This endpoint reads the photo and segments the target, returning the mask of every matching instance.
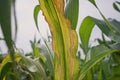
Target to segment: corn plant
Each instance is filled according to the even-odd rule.
[[[35,16],[34,14],[36,24],[38,29],[38,27],[36,18],[38,13],[40,9],[45,17],[45,20],[48,22],[49,26],[52,36],[52,46],[54,53],[54,79],[57,80],[82,80],[88,73],[90,69],[102,59],[106,56],[112,53],[118,51],[116,50],[111,50],[106,47],[102,45],[100,45],[96,47],[92,50],[99,50],[96,52],[94,52],[95,56],[90,59],[86,60],[82,67],[80,67],[79,62],[76,56],[77,52],[78,45],[78,41],[77,37],[78,37],[75,30],[76,30],[76,24],[77,22],[79,1],[77,0],[65,0],[66,4],[66,8],[65,5],[64,0],[48,0],[50,1],[43,0],[39,0],[39,6],[37,5],[35,10]],[[91,18],[88,19],[88,21],[84,20],[81,26],[80,31],[80,35],[82,43],[82,45],[81,45],[85,53],[87,54],[89,50],[89,40],[90,34],[95,23],[94,22],[93,23]],[[100,13],[108,25],[110,25],[109,24],[106,18],[105,18],[101,12]],[[90,2],[94,4],[96,7],[96,4],[94,0],[90,0]],[[102,50],[100,49],[105,49],[101,52],[98,52]],[[111,26],[108,27],[112,30]],[[73,9],[73,11],[69,11],[72,9]],[[100,11],[99,8],[98,10]],[[85,32],[87,33],[84,33]]]
[[[96,7],[103,18],[103,20],[101,20],[94,18],[90,16],[85,17],[85,18],[82,23],[79,31],[80,37],[82,42],[81,45],[82,48],[85,56],[86,57],[85,61],[86,61],[87,57],[90,56],[89,58],[93,58],[94,57],[103,51],[108,49],[113,50],[119,50],[119,36],[120,38],[119,32],[119,28],[120,22],[114,19],[108,19],[108,21],[99,9],[94,0],[88,0]],[[109,56],[104,58],[102,61],[97,63],[97,65],[96,65],[87,73],[85,78],[83,79],[88,80],[88,79],[91,80],[113,80],[111,79],[119,80],[120,78],[116,75],[120,75],[117,71],[118,69],[118,72],[120,68],[119,65],[119,59],[118,59],[120,56],[119,57],[119,52],[115,53]],[[100,39],[98,39],[98,41],[100,44],[98,46],[91,48],[90,47],[88,43],[89,43],[89,40],[90,34],[95,25],[95,23],[102,32],[102,40]],[[119,6],[118,8],[119,3],[117,0],[114,4],[113,2],[113,6],[119,13]],[[111,41],[107,41],[104,36],[105,36],[105,35],[110,38]]]
[[[99,20],[95,18],[89,16],[84,19],[80,27],[79,34],[80,34],[81,42],[81,46],[85,55],[85,59],[81,61],[80,54],[77,52],[78,48],[78,35],[76,31],[77,24],[78,20],[79,8],[79,0],[39,0],[39,5],[36,6],[34,12],[34,17],[37,28],[40,33],[39,28],[37,20],[39,11],[41,10],[45,19],[49,25],[50,31],[52,35],[52,50],[45,39],[43,38],[44,45],[45,47],[40,48],[36,46],[40,42],[35,40],[30,42],[32,43],[31,44],[33,51],[32,53],[26,56],[21,54],[21,52],[15,52],[14,45],[13,46],[14,41],[12,40],[11,29],[11,5],[15,6],[14,1],[6,0],[0,0],[0,22],[5,41],[9,50],[9,54],[6,55],[0,64],[0,80],[89,80],[100,79],[100,80],[104,79],[104,77],[102,73],[106,74],[108,70],[105,70],[106,66],[105,63],[108,63],[106,59],[108,55],[112,54],[112,53],[116,54],[120,51],[117,49],[115,44],[111,45],[105,44],[106,45],[102,44],[92,47],[89,46],[89,40],[91,32],[95,24],[100,28],[103,33],[104,34],[111,38],[114,42],[119,43],[119,33],[116,28],[118,28],[119,23],[120,22],[116,21],[111,22],[106,19],[97,6],[94,0],[88,0],[96,7],[100,13],[104,20]],[[118,2],[114,4],[115,9],[119,11],[119,9],[116,4],[120,4]],[[115,75],[113,74],[111,78],[109,79],[118,78],[114,76],[116,75],[118,74],[116,72]],[[118,68],[112,69],[114,73],[116,70],[120,68],[117,65]],[[105,75],[105,79],[107,80],[106,76],[109,77],[109,75]],[[108,42],[104,39],[103,35],[103,39],[106,43]],[[104,66],[100,66],[102,62]],[[15,16],[15,20],[16,22],[16,18]],[[17,33],[17,29],[16,27],[16,31]],[[103,70],[104,72],[101,71]]]

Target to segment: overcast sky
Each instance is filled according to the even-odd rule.
[[[38,4],[38,0],[17,0],[17,4],[15,5],[17,5],[16,9],[17,13],[18,25],[18,31],[17,44],[16,44],[18,49],[19,48],[20,48],[24,50],[24,52],[30,52],[31,50],[31,48],[29,40],[33,40],[35,35],[36,36],[38,40],[40,37],[39,33],[37,31],[33,18],[33,13],[34,7]],[[100,18],[101,20],[101,18],[98,12],[95,7],[86,0],[79,0],[80,4],[79,14],[78,29],[79,29],[80,24],[83,18],[88,15],[91,16],[98,18]],[[113,18],[120,20],[120,14],[113,9],[112,4],[112,3],[117,0],[96,0],[96,2],[98,6],[104,15],[108,18],[110,17]],[[47,31],[48,33],[49,31],[48,25],[45,21],[44,18],[41,13],[40,13],[38,17],[38,20],[39,26],[42,36],[46,38]],[[95,28],[92,35],[91,41],[98,37],[100,37],[100,30],[97,28]],[[4,45],[3,42],[0,42],[0,46],[2,50],[2,52],[6,52],[5,46],[2,45]]]

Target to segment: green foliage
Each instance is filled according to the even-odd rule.
[[[79,31],[79,33],[81,41],[81,47],[83,50],[85,54],[87,54],[89,50],[89,41],[90,35],[95,24],[90,16],[89,16],[85,18],[84,18],[83,22],[81,24]]]
[[[11,71],[12,74],[11,68],[12,69],[15,67],[12,67],[12,61],[10,55],[6,55],[3,60],[1,64],[0,65],[0,80],[4,80],[2,79],[5,78],[5,77],[8,73],[9,75]],[[16,62],[19,62],[21,58],[20,59],[20,54],[16,54],[15,57]],[[8,67],[8,65],[9,65],[9,66]],[[13,72],[13,74],[14,74],[14,73]]]
[[[112,28],[112,31],[110,30],[106,23],[102,20],[100,20],[93,18],[93,19],[96,24],[102,31],[102,32],[112,40],[116,42],[119,42],[120,38],[120,36],[119,27],[118,27],[120,24],[120,22],[116,20],[111,20],[113,19],[107,21],[110,23],[110,24]],[[113,32],[114,31],[116,32]]]
[[[64,13],[64,0],[51,0],[47,1],[43,0],[39,0],[41,9],[45,17],[47,22],[48,22],[50,30],[51,30],[52,36],[52,45],[53,43],[52,47],[55,54],[54,55],[54,66],[55,70],[54,68],[55,77],[54,75],[55,80],[68,80],[73,79],[75,78],[75,74],[77,74],[79,68],[77,59],[76,58],[76,53],[78,45],[77,36],[75,31],[71,29],[71,26],[69,21],[65,18]]]
[[[120,12],[120,10],[118,6],[119,5],[120,7],[120,2],[118,1],[117,1],[113,3],[113,6],[116,11]],[[118,4],[118,5],[117,6],[117,4]]]
[[[112,66],[116,64],[118,71],[119,69],[119,65],[118,61],[119,62],[118,58],[119,53],[118,49],[119,51],[119,36],[120,38],[119,33],[119,25],[120,25],[119,21],[112,19],[107,20],[103,14],[101,12],[97,6],[94,0],[89,0],[98,10],[103,18],[103,20],[95,19],[97,18],[89,17],[89,16],[84,19],[81,25],[81,27],[79,31],[82,31],[80,32],[79,32],[81,40],[81,46],[84,52],[86,51],[87,55],[85,53],[85,61],[83,63],[83,67],[79,70],[82,71],[82,70],[84,71],[80,73],[83,74],[85,73],[85,75],[80,75],[80,78],[78,79],[87,79],[89,78],[91,80],[95,79],[100,80],[98,79],[102,80],[100,79],[108,80],[112,80],[113,78],[111,77],[109,76],[116,75],[116,74],[112,73],[114,72],[114,70],[115,66]],[[89,41],[88,43],[90,36],[90,34],[95,24],[99,27],[102,32],[103,35],[102,34],[103,41],[98,40],[100,41],[100,44],[100,45],[95,47],[94,48],[90,48],[89,45]],[[116,52],[108,57],[103,58],[101,57],[103,59],[102,62],[97,62],[96,65],[93,64],[97,61],[97,60],[99,61],[101,53],[103,53],[105,56],[104,49],[106,52],[106,49],[109,50],[108,53],[109,54],[114,52],[111,52],[113,50],[117,50],[118,52]],[[105,37],[104,36],[105,35],[111,39],[111,41],[106,41]],[[116,76],[117,77],[114,77],[114,79],[118,80],[120,78]],[[92,61],[95,57],[96,58],[95,62],[92,62]],[[88,65],[87,66],[85,69],[84,65]],[[99,58],[97,58],[97,56],[99,53]],[[90,77],[92,73],[92,78],[90,78]],[[90,67],[91,65],[92,67],[90,70]],[[89,64],[89,63],[90,60],[90,63],[93,63],[91,64]],[[100,67],[98,66],[103,65]],[[100,46],[102,44],[104,45]],[[99,71],[96,70],[98,69]],[[114,48],[113,46],[114,44]],[[116,55],[118,56],[116,57]],[[93,67],[92,65],[94,65]],[[88,68],[88,72],[87,70]],[[86,70],[86,74],[85,72]],[[117,76],[118,75],[119,75],[118,73]],[[92,24],[89,24],[90,23]],[[85,35],[82,35],[83,34]],[[92,56],[89,56],[90,55]]]
[[[44,68],[46,72],[46,75],[49,76],[50,80],[52,80],[52,79],[54,75],[54,66],[53,53],[51,49],[50,50],[50,46],[49,46],[47,41],[43,39],[44,41],[44,45],[41,45],[43,46],[39,48],[35,45],[39,44],[39,40],[37,43],[36,40],[33,42],[31,42],[32,46],[34,52],[33,53],[34,57],[33,55],[34,58],[39,58],[41,63],[42,63],[42,65]]]
[[[9,0],[0,0],[0,22],[2,30],[4,37],[5,40],[9,49],[11,49],[12,44],[12,40],[11,29],[11,1]]]
[[[36,5],[35,9],[34,7],[34,19],[36,26],[38,30],[39,31],[37,19],[38,19],[38,14],[40,10],[40,9],[39,5]]]
[[[67,3],[66,7],[65,8],[65,17],[69,19],[71,23],[71,28],[74,30],[76,30],[78,19],[79,14],[78,16],[79,12],[79,0],[68,0]]]
[[[80,76],[79,75],[79,80],[82,80],[85,76],[88,71],[101,60],[106,56],[107,56],[114,52],[117,52],[117,50],[108,50],[103,47],[105,46],[100,45],[96,47],[95,46],[94,50],[92,49],[93,52],[90,53],[95,55],[93,56],[92,56],[90,60],[89,60],[84,64],[80,70],[79,74]],[[103,51],[101,51],[101,50],[102,47],[102,50],[105,50]]]
[[[13,45],[12,36],[12,31],[11,28],[12,28],[11,24],[12,26],[11,21],[11,10],[12,2],[14,5],[14,1],[8,0],[0,0],[0,23],[1,27],[5,42],[6,42],[8,48],[11,58],[12,62],[13,60],[12,66],[14,66],[14,70],[12,71],[16,72],[15,65],[16,67],[15,63],[14,56],[15,53]],[[16,18],[15,16],[15,20],[16,22]],[[15,9],[14,12],[15,14]],[[16,30],[15,33],[17,30],[16,28]]]
[[[119,61],[120,55],[120,42],[119,44],[120,38],[120,31],[119,33],[120,27],[119,29],[120,22],[114,19],[106,19],[105,17],[99,9],[95,1],[93,0],[87,0],[90,2],[97,8],[103,19],[104,20],[97,19],[90,16],[85,17],[85,19],[83,20],[79,30],[79,36],[81,41],[80,45],[83,51],[85,58],[83,59],[80,57],[81,53],[77,52],[78,46],[78,36],[76,30],[78,20],[79,8],[79,0],[65,0],[66,4],[65,5],[64,0],[39,0],[39,5],[36,6],[34,10],[34,19],[36,26],[39,32],[39,28],[37,20],[40,9],[41,10],[45,19],[49,25],[50,30],[52,34],[52,48],[51,46],[51,42],[47,42],[44,38],[40,39],[43,40],[44,44],[42,44],[39,39],[39,41],[33,40],[35,41],[31,41],[31,46],[33,50],[31,53],[26,55],[26,56],[19,53],[15,52],[13,45],[12,37],[14,37],[10,34],[12,33],[11,28],[12,28],[11,23],[11,7],[12,3],[15,3],[15,1],[5,0],[0,0],[0,22],[3,34],[8,48],[11,55],[7,54],[4,58],[1,58],[0,69],[0,80],[89,80],[111,80],[116,79],[114,80],[119,80],[120,78],[118,75],[120,75],[119,70],[120,72],[120,59]],[[100,29],[102,32],[102,39],[98,39],[99,43],[98,45],[94,46],[93,47],[89,46],[90,42],[89,40],[91,35],[91,33],[95,25],[97,25]],[[120,4],[118,1],[113,4],[114,9],[118,11],[119,11],[119,7],[117,6]],[[107,41],[104,36],[110,37],[110,41]],[[37,45],[41,45],[43,47],[38,47]],[[15,20],[16,22],[16,17],[14,12]],[[15,31],[17,32],[17,28]]]

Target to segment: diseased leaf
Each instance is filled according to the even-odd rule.
[[[76,58],[76,53],[78,46],[78,40],[76,32],[73,30],[71,28],[70,22],[65,18],[64,13],[64,0],[39,0],[41,9],[45,18],[49,25],[50,30],[52,34],[52,47],[55,54],[54,55],[54,59],[55,57],[54,61],[55,65],[54,63],[55,71],[54,69],[55,78],[53,79],[58,80],[73,80],[76,76],[74,75],[78,73],[79,66],[78,62]]]
[[[78,17],[79,13],[78,15],[79,11],[79,0],[71,0],[67,1],[67,4],[65,10],[65,17],[70,20],[71,24],[71,28],[74,30],[76,30],[78,19]]]

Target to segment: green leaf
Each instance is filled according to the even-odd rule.
[[[84,80],[93,80],[93,76],[92,71],[88,71],[85,77],[84,76]]]
[[[2,69],[5,64],[9,62],[12,62],[10,56],[11,55],[6,55],[3,60],[0,67],[0,73]],[[18,52],[17,54],[16,52],[15,57],[16,62],[19,62],[21,58],[21,56]]]
[[[16,8],[16,0],[12,0],[11,2],[12,6],[11,4],[12,9],[13,10],[11,10],[13,14],[11,15],[15,17],[13,17],[15,27],[14,34],[15,34],[13,40],[16,41],[17,37],[18,28],[17,21]]]
[[[15,52],[13,47],[12,34],[11,27],[12,29],[11,22],[11,1],[9,0],[0,0],[0,20],[1,28],[5,41],[7,46],[10,53],[11,58],[13,62],[14,62],[14,56]],[[12,64],[15,65],[14,63]]]
[[[96,50],[98,52],[98,50],[99,50],[99,53],[96,53],[97,55],[89,60],[88,62],[87,62],[82,66],[82,68],[80,69],[80,72],[79,72],[79,80],[82,80],[88,71],[95,65],[105,57],[113,53],[112,53],[119,52],[118,50],[109,50],[109,49],[104,49],[104,47],[103,48],[104,51],[101,52],[101,49],[99,50],[99,48],[101,48],[101,46],[94,47],[94,50]],[[93,54],[91,53],[91,54]],[[97,50],[96,49],[97,49]],[[95,54],[95,53],[94,53]]]
[[[52,50],[46,40],[44,38],[45,50],[43,54],[46,58],[47,59],[46,64],[46,65],[48,68],[50,72],[50,75],[53,76],[54,76],[54,59],[53,55],[54,55]],[[42,50],[44,50],[43,48]]]
[[[65,17],[70,20],[71,24],[71,28],[74,30],[76,30],[78,20],[79,12],[79,0],[70,0],[66,2],[68,3],[67,4],[65,10]]]
[[[53,77],[54,75],[54,64],[53,53],[48,44],[46,40],[42,38],[44,42],[44,45],[40,44],[43,46],[39,47],[35,46],[37,45],[36,41],[32,42],[31,41],[34,55],[34,57],[39,58],[42,60],[43,64],[46,68],[45,69],[47,68],[47,71],[49,71],[49,75]]]
[[[36,43],[33,43],[32,45],[34,57],[39,58],[45,63],[46,62],[46,58],[40,53],[39,49],[36,45]]]
[[[116,75],[120,75],[119,70],[120,72],[120,65],[116,65],[118,66],[114,66],[113,71],[114,77]],[[120,78],[120,77],[119,76],[119,78]]]
[[[98,80],[103,80],[102,73],[102,68],[100,66],[100,69],[97,76],[98,76]]]
[[[97,19],[89,16],[87,16],[83,21],[81,24],[79,31],[79,33],[81,40],[81,46],[83,49],[85,54],[86,53],[87,53],[89,49],[89,41],[90,35],[92,30],[95,25],[96,24],[101,30],[104,34],[114,41],[118,42],[119,44],[120,38],[120,31],[119,33],[120,28],[118,27],[120,24],[120,22],[116,20],[112,19],[108,20],[108,21],[110,24],[112,28],[116,33],[115,33],[112,31],[110,29],[106,23],[107,22],[105,22],[102,20]]]
[[[32,60],[34,59],[27,58],[23,56],[22,55],[21,63],[22,61],[22,65],[23,63],[32,74],[30,75],[35,76],[34,78],[36,79],[37,77],[37,80],[48,80],[47,77],[46,72],[42,64],[39,60],[39,59]],[[36,76],[40,75],[39,76],[39,77]]]
[[[79,33],[81,41],[81,47],[82,47],[85,54],[88,52],[89,48],[89,41],[92,30],[95,24],[91,17],[89,16],[88,16],[85,18],[84,19],[81,24],[79,31]]]
[[[95,0],[89,0],[89,2],[91,2],[96,8],[97,6]]]
[[[109,22],[106,18],[102,13],[98,7],[97,6],[95,0],[89,0],[97,9],[104,20],[105,24],[106,24],[111,32],[115,34],[117,32],[115,31],[114,30]]]
[[[97,18],[92,18],[97,26],[99,27],[104,34],[114,41],[118,42],[119,44],[120,38],[120,31],[119,33],[120,28],[118,27],[120,24],[120,22],[116,21],[118,20],[112,20],[112,19],[107,21],[110,23],[112,30],[112,32],[109,27],[106,23],[107,22],[102,21],[104,20],[95,19]],[[114,31],[116,32],[113,32]]]
[[[120,43],[115,43],[111,45],[109,45],[111,49],[113,49],[120,50]]]
[[[11,48],[12,42],[11,28],[11,4],[10,0],[0,0],[0,19],[1,27],[4,37],[5,40],[9,49]]]
[[[7,62],[3,67],[0,74],[0,80],[4,80],[3,79],[10,70],[12,67],[12,63],[11,62]]]
[[[110,58],[109,60],[105,60],[105,58],[103,62],[102,60],[102,66],[101,64],[102,68],[102,75],[105,80],[108,80],[110,77],[112,73],[112,67],[111,66],[112,64]]]
[[[116,11],[120,12],[120,8],[118,7],[118,5],[120,6],[120,2],[117,1],[113,3],[113,6]],[[119,4],[117,5],[117,4]]]
[[[120,28],[119,25],[120,25],[120,21],[114,19],[110,19],[110,21],[108,18],[108,20],[111,25],[116,32],[117,33],[120,35],[120,31],[119,33]]]
[[[10,55],[6,55],[3,60],[0,66],[0,73],[1,77],[0,78],[3,78],[5,76],[7,72],[6,70],[8,70],[11,68],[13,69],[13,65],[11,64],[12,62]],[[15,56],[15,60],[16,62],[20,62],[21,59],[21,55],[18,53],[16,53]],[[7,69],[5,70],[3,69]],[[8,67],[8,65],[9,65],[9,66]],[[2,80],[3,79],[1,79],[1,80]]]
[[[34,20],[38,31],[39,31],[38,22],[37,23],[38,16],[40,9],[40,5],[36,5],[34,9]]]
[[[120,65],[117,65],[113,67],[112,70],[112,75],[109,80],[113,80],[113,79],[115,80],[119,80],[120,78],[119,74],[120,76],[120,71],[119,73],[120,69]]]

